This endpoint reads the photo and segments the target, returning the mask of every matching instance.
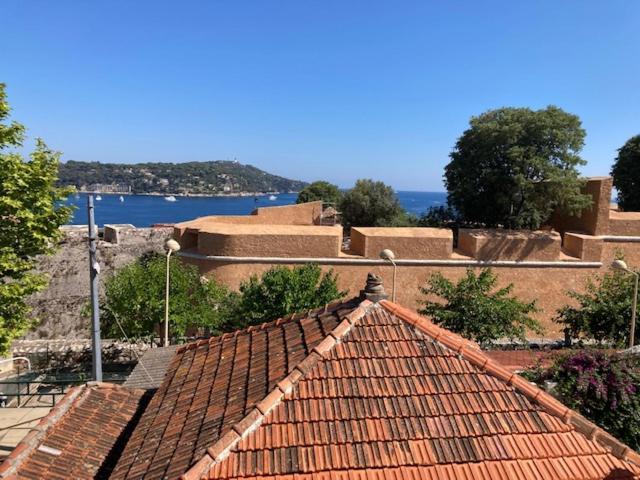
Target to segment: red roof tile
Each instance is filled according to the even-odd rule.
[[[208,453],[216,456],[225,451],[223,442],[230,442],[239,435],[232,428],[241,421],[241,428],[251,427],[246,415],[262,415],[279,402],[282,392],[275,386],[280,382],[294,383],[303,372],[310,356],[319,355],[313,348],[324,349],[328,343],[320,344],[337,325],[359,304],[356,300],[332,305],[303,314],[298,314],[255,327],[190,344],[178,350],[166,374],[165,379],[148,406],[117,465],[112,478],[177,478]]]
[[[5,478],[36,479],[94,479],[109,478],[118,457],[148,400],[144,390],[129,389],[108,383],[94,383],[74,388],[39,423],[18,445],[0,466],[0,477]]]
[[[349,317],[350,328],[330,349],[319,348],[324,354],[307,357],[303,375],[281,392],[276,388],[262,419],[254,414],[244,427],[234,428],[234,435],[220,440],[210,449],[207,456],[188,472],[188,478],[232,479],[239,478],[304,479],[308,478],[383,479],[410,478],[465,479],[591,479],[640,478],[640,456],[542,391],[487,357],[476,345],[434,325],[410,311],[386,301],[355,312]]]
[[[179,348],[158,391],[144,411],[110,478],[257,479],[283,480],[326,479],[436,479],[440,480],[549,479],[640,479],[640,456],[593,424],[487,356],[477,345],[435,325],[413,312],[387,301],[340,304]],[[64,470],[58,465],[48,473],[61,475]],[[59,426],[63,438],[73,426]],[[89,459],[93,453],[90,447],[82,450]]]

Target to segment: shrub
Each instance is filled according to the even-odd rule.
[[[101,305],[101,324],[104,335],[110,338],[124,338],[123,333],[118,323],[122,326],[127,337],[135,339],[153,336],[156,328],[163,332],[165,305],[166,271],[166,257],[151,253],[118,270],[105,280],[105,297]],[[170,258],[170,273],[169,332],[172,337],[183,336],[192,328],[204,330],[211,333],[218,333],[227,315],[226,309],[227,289],[212,280],[202,280],[195,266],[188,265],[177,258]]]
[[[577,301],[577,306],[565,306],[560,309],[555,320],[566,327],[573,338],[580,338],[609,342],[619,346],[627,345],[629,339],[633,289],[633,277],[627,273],[612,271],[594,279],[587,279],[586,292],[569,291],[567,295]],[[636,340],[640,339],[640,332],[636,331]]]
[[[411,223],[410,218],[402,208],[393,189],[382,182],[365,179],[357,181],[355,186],[344,195],[340,205],[344,227],[359,226],[403,226]]]
[[[601,351],[584,351],[558,359],[555,364],[547,373],[545,378],[557,382],[556,391],[560,400],[571,408],[576,410],[623,442],[636,450],[640,448],[640,359],[636,356],[605,353]]]
[[[430,316],[433,322],[465,337],[484,345],[501,338],[525,340],[527,329],[537,333],[543,332],[540,324],[529,315],[537,311],[535,301],[524,302],[510,296],[514,284],[496,290],[497,276],[488,267],[477,274],[470,267],[463,278],[456,285],[439,273],[432,274],[427,282],[427,286],[420,289],[424,295],[441,297],[445,302],[433,301],[428,298],[421,303],[425,306],[419,313]]]
[[[226,325],[226,329],[234,329],[273,320],[286,315],[324,306],[328,303],[345,296],[348,292],[339,290],[337,286],[337,276],[330,271],[324,274],[317,264],[307,264],[296,268],[278,267],[271,268],[259,277],[255,275],[241,284],[239,294],[233,295],[230,300],[232,313]]]
[[[342,198],[342,193],[337,186],[325,181],[316,181],[305,187],[299,192],[296,203],[305,203],[319,200],[324,202],[333,204],[337,206],[340,202]]]

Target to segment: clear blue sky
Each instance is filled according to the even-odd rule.
[[[442,171],[451,149],[472,115],[501,106],[543,107],[552,103],[580,116],[588,133],[583,155],[589,162],[584,174],[607,174],[618,147],[640,130],[640,2],[636,0],[460,1],[282,1],[165,1],[119,0],[99,1],[3,0],[1,8],[0,81],[7,83],[15,118],[28,126],[30,135],[41,136],[66,159],[124,162],[234,159],[289,177],[307,180],[326,179],[347,187],[360,177],[380,178],[398,189],[442,190]]]

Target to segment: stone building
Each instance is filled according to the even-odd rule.
[[[361,278],[370,271],[382,276],[388,286],[392,284],[393,266],[378,257],[381,250],[390,248],[395,254],[397,267],[397,300],[413,308],[417,307],[421,298],[420,290],[429,275],[437,271],[452,279],[460,278],[468,267],[479,268],[490,266],[497,272],[502,284],[514,283],[514,294],[525,300],[536,300],[542,310],[538,315],[545,329],[547,339],[561,338],[560,327],[552,321],[557,310],[569,301],[566,292],[571,289],[581,290],[586,279],[606,270],[618,253],[624,253],[628,265],[640,267],[640,212],[620,212],[610,205],[612,182],[608,176],[588,179],[585,189],[593,198],[593,206],[574,217],[555,215],[548,229],[535,232],[492,230],[460,230],[455,248],[452,231],[448,229],[420,228],[351,228],[350,250],[343,251],[343,231],[341,226],[321,226],[322,202],[280,207],[262,208],[248,216],[210,216],[179,224],[174,228],[174,236],[182,245],[181,258],[198,266],[202,274],[214,278],[234,288],[251,275],[260,273],[276,265],[300,265],[311,261],[339,273],[339,287],[357,293]]]

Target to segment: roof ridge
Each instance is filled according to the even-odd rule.
[[[203,457],[189,468],[185,473],[180,476],[180,480],[191,480],[200,479],[213,465],[222,461],[227,457],[240,440],[253,432],[260,426],[267,414],[280,404],[284,396],[292,390],[298,381],[314,368],[318,361],[325,356],[339,343],[357,321],[364,317],[375,304],[368,300],[364,300],[353,310],[344,317],[341,322],[318,343],[306,357],[298,363],[288,375],[277,383],[275,387],[244,417],[232,427],[228,432],[209,447]]]
[[[322,306],[305,311],[300,311],[289,314],[270,321],[248,326],[243,328],[202,339],[195,340],[178,347],[175,352],[177,354],[184,353],[185,351],[223,339],[249,333],[252,331],[267,328],[271,326],[277,326],[281,325],[285,322],[295,321],[315,314],[326,313],[330,310],[345,304],[356,301],[357,297],[336,300]]]
[[[564,423],[573,427],[588,439],[594,441],[616,457],[634,464],[640,467],[640,454],[577,412],[564,405],[547,392],[507,369],[498,362],[493,360],[474,343],[457,334],[438,326],[416,312],[386,300],[381,300],[380,305],[393,314],[414,326],[432,338],[455,352],[471,363],[495,377],[511,386],[530,400],[542,407],[545,412],[559,419]]]

